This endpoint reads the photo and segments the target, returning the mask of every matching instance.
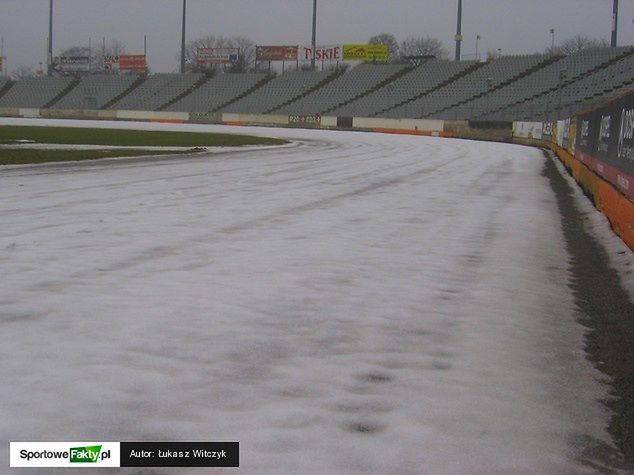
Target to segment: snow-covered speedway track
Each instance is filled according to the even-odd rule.
[[[542,172],[546,158],[539,150],[503,144],[364,133],[242,128],[238,132],[286,137],[296,141],[285,148],[171,158],[135,158],[0,169],[0,376],[0,440],[180,440],[239,441],[241,473],[378,473],[430,474],[591,473],[584,461],[594,445],[609,445],[606,378],[587,361],[583,348],[584,328],[576,322],[574,300],[568,285],[568,260],[556,199]],[[82,122],[78,125],[228,131],[223,127]],[[3,451],[0,467],[9,466]]]

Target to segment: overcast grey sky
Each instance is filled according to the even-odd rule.
[[[593,37],[610,39],[612,0],[464,0],[463,35],[463,54],[474,53],[476,35],[481,34],[480,51],[501,48],[505,54],[531,53],[544,50],[550,43],[550,29],[555,28],[557,41],[582,33]],[[54,54],[69,46],[85,44],[92,38],[93,45],[99,44],[102,37],[118,39],[126,45],[128,53],[142,53],[144,33],[148,38],[148,62],[154,72],[175,72],[178,67],[177,57],[180,47],[180,28],[182,0],[54,0]],[[448,50],[453,52],[456,21],[457,0],[318,0],[318,44],[366,42],[370,36],[383,32],[393,33],[399,41],[410,35],[428,35],[439,38]],[[223,36],[245,35],[258,44],[309,44],[311,33],[312,0],[188,0],[188,40],[211,34]],[[45,62],[48,30],[48,0],[0,0],[0,34],[4,39],[5,54],[10,70],[19,65],[38,66],[40,61]],[[620,0],[619,45],[634,44],[634,0]]]

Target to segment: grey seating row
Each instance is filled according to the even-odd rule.
[[[465,61],[458,62],[439,60],[431,60],[407,72],[398,78],[379,89],[333,111],[333,115],[352,116],[369,116],[381,115],[385,111],[433,89],[457,74],[472,66],[475,62]]]
[[[229,73],[227,74],[218,74],[176,102],[167,107],[167,111],[204,112],[209,112],[213,111],[248,91],[260,82],[264,80],[267,76],[261,73],[253,73],[235,74]]]
[[[361,64],[326,84],[321,88],[295,102],[281,108],[275,113],[284,114],[304,114],[308,115],[324,113],[370,90],[408,67],[404,65],[391,65]]]
[[[75,87],[71,91],[51,107],[55,109],[99,109],[123,93],[130,88],[138,76],[130,74],[126,75],[99,74],[82,77],[80,83]]]
[[[131,92],[111,106],[110,109],[146,110],[151,111],[156,110],[187,90],[203,77],[203,74],[198,73],[188,74],[156,74],[152,75],[145,81]]]
[[[265,113],[297,97],[306,92],[333,74],[332,72],[318,71],[291,71],[276,77],[257,90],[234,103],[221,109],[220,112],[246,113]]]
[[[562,84],[573,83],[582,79],[587,76],[598,73],[618,57],[629,53],[632,48],[604,48],[595,50],[588,50],[566,56],[531,74],[475,100],[439,114],[437,118],[444,119],[468,117],[474,117],[484,119],[498,120],[509,115],[503,110],[511,108],[516,104],[526,103],[558,89]]]
[[[43,107],[64,91],[72,82],[72,78],[66,77],[29,77],[18,80],[0,99],[0,107],[10,107],[39,108]]]

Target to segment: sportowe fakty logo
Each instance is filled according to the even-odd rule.
[[[72,447],[67,450],[30,450],[24,449],[20,450],[20,458],[27,461],[48,459],[68,461],[70,463],[96,463],[100,461],[107,460],[111,458],[110,450],[104,450],[102,453],[102,445],[96,445],[94,446]]]
[[[50,468],[79,467],[118,467],[120,463],[120,442],[82,441],[50,442],[13,442],[9,442],[9,466],[17,468],[31,468],[35,467]]]

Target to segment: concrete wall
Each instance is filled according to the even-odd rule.
[[[371,118],[355,117],[353,120],[353,128],[376,130],[398,130],[409,131],[432,132],[440,132],[444,130],[444,121],[440,120],[412,119]]]

